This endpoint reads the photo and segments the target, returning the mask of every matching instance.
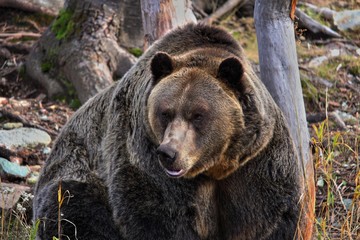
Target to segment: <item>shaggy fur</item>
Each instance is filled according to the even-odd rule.
[[[264,86],[256,76],[245,58],[241,48],[232,37],[221,29],[199,25],[188,25],[171,32],[155,43],[138,61],[121,80],[91,99],[77,111],[61,132],[45,165],[36,188],[34,203],[34,218],[43,220],[38,233],[38,239],[50,239],[58,234],[57,222],[58,218],[58,188],[60,184],[65,199],[61,207],[62,219],[61,234],[74,239],[109,239],[220,239],[293,239],[299,217],[299,190],[298,168],[293,146],[284,118]],[[168,176],[166,170],[174,171],[183,170],[177,177]]]

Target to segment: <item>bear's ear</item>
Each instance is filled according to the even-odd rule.
[[[245,92],[246,87],[244,82],[243,81],[242,76],[243,78],[244,71],[243,67],[241,63],[238,58],[232,57],[230,57],[224,60],[223,60],[219,66],[217,77],[223,81],[224,81],[226,85],[232,89],[241,93]]]
[[[155,54],[151,61],[151,71],[153,75],[154,83],[155,84],[157,83],[159,79],[168,75],[173,71],[173,61],[171,57],[167,53],[163,52],[159,52]]]

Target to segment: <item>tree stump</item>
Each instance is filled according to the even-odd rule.
[[[132,66],[136,59],[119,45],[119,39],[121,32],[121,22],[125,22],[120,15],[128,5],[121,3],[130,1],[108,0],[86,0],[82,1],[70,0],[65,3],[65,7],[35,45],[28,57],[26,63],[26,73],[46,89],[49,97],[59,96],[58,95],[74,97],[77,93],[77,96],[82,103],[97,93],[111,84],[113,80],[120,77]],[[140,8],[139,10],[139,17],[141,22]]]

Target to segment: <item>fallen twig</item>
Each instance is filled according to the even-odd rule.
[[[40,33],[26,32],[19,32],[15,33],[0,33],[0,38],[6,38],[7,40],[12,39],[16,39],[24,37],[33,37],[37,38],[42,36],[41,35]]]

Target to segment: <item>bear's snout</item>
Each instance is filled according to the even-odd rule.
[[[166,166],[170,165],[175,161],[176,157],[177,154],[175,150],[170,147],[166,145],[160,145],[157,149],[156,153],[157,153],[159,157],[161,162]]]
[[[168,145],[164,144],[161,144],[157,149],[156,153],[158,154],[161,166],[163,167],[165,171],[168,176],[177,178],[183,176],[186,172],[184,168],[179,168],[179,166],[176,167],[175,161],[178,156],[178,152]]]

